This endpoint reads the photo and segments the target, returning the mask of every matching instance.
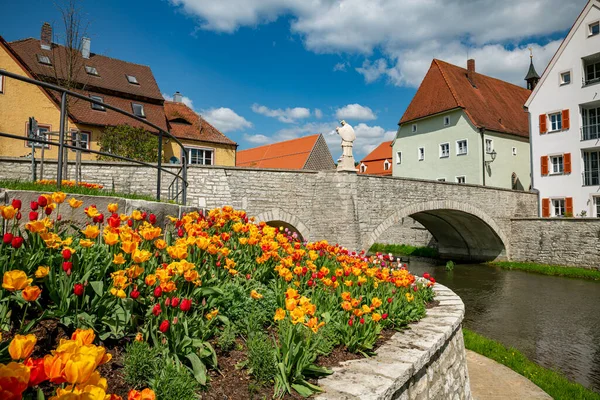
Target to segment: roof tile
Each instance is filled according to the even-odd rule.
[[[290,169],[303,169],[317,141],[321,134],[313,135],[262,146],[237,152],[236,166],[245,167],[267,168]]]
[[[174,136],[180,139],[188,139],[221,144],[238,145],[226,136],[191,109],[186,104],[169,101],[165,101],[164,106],[165,112],[170,128],[170,133]]]

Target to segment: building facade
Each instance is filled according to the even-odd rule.
[[[600,217],[600,4],[599,0],[591,0],[586,5],[549,64],[526,104],[530,117],[531,130],[533,187],[540,192],[540,215],[544,217],[577,216]]]
[[[491,186],[519,190],[530,190],[530,160],[528,120],[522,106],[530,93],[527,89],[475,72],[475,60],[469,60],[466,69],[438,60],[433,60],[430,68],[413,99],[399,122],[399,128],[393,144],[393,157],[392,168],[394,176]]]
[[[360,161],[358,169],[358,174],[371,175],[388,176],[392,176],[392,164],[393,160],[392,153],[392,141],[387,141],[382,143],[364,158]]]

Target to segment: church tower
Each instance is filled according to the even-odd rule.
[[[529,70],[525,78],[527,82],[527,89],[533,91],[540,79],[540,77],[536,71],[532,61],[533,57],[532,50],[533,49],[529,48],[530,52],[530,63]]]

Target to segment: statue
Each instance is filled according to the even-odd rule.
[[[340,136],[342,140],[341,144],[342,148],[342,155],[337,167],[337,171],[356,172],[355,161],[352,152],[353,143],[356,138],[355,132],[351,125],[347,124],[343,119],[341,122],[342,127],[336,127],[336,131]]]

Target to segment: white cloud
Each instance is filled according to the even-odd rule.
[[[183,96],[181,101],[191,109],[194,110],[193,101],[188,97],[187,96]],[[163,93],[163,98],[168,101],[173,101],[173,97],[167,94]]]
[[[244,134],[244,139],[249,142],[254,144],[261,145],[273,142],[273,138],[260,134],[251,135],[249,134]]]
[[[336,118],[340,120],[344,119],[355,120],[373,120],[377,118],[374,112],[368,107],[360,105],[361,104],[349,104],[343,107],[336,110]]]
[[[271,109],[265,106],[257,104],[252,104],[252,111],[256,113],[270,117],[276,118],[280,121],[286,123],[294,123],[298,120],[310,117],[310,110],[307,108],[300,107],[281,109]]]
[[[314,114],[317,119],[321,119],[323,116],[323,112],[319,109],[318,108],[314,110]]]
[[[303,40],[306,48],[317,53],[356,53],[370,56],[376,47],[383,54],[383,61],[375,60],[362,66],[360,71],[369,83],[384,75],[392,84],[416,86],[433,58],[445,58],[464,66],[467,56],[479,58],[480,72],[491,75],[501,72],[501,77],[515,82],[525,75],[528,58],[522,48],[515,45],[534,41],[530,39],[563,32],[569,28],[587,0],[536,0],[525,3],[521,0],[492,1],[488,0],[368,0],[168,0],[174,5],[198,19],[200,29],[231,33],[243,26],[252,27],[273,21],[282,16],[289,17],[290,30]],[[548,58],[545,53],[557,47],[552,43],[539,49],[543,54],[536,54],[536,67],[542,71]],[[425,65],[425,71],[414,72]],[[520,69],[524,62],[525,70]]]
[[[341,62],[334,65],[333,70],[335,72],[340,71],[345,72],[347,71],[347,67],[351,65],[347,62]]]
[[[201,115],[210,123],[222,132],[224,133],[252,127],[252,123],[236,113],[236,112],[229,108],[221,107],[219,108],[213,108],[205,110],[202,110]]]

